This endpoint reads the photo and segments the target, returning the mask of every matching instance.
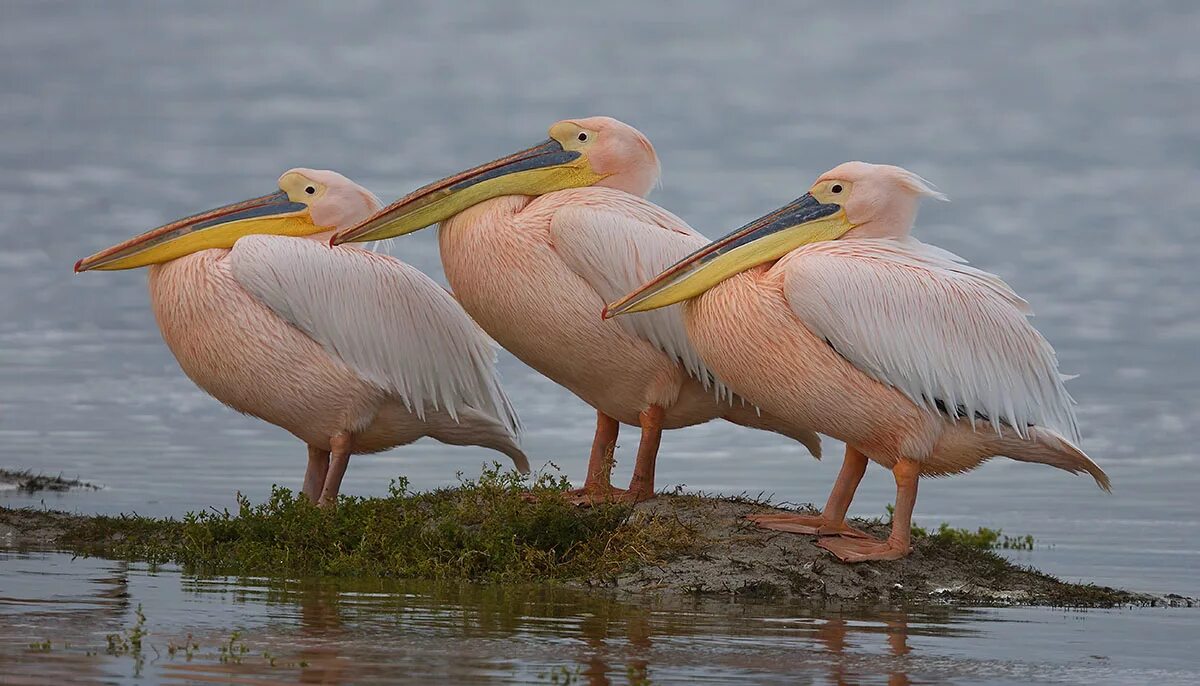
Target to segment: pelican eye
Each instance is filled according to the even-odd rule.
[[[586,142],[588,139],[588,134],[585,132],[580,132],[577,137],[577,139],[581,142]]]
[[[840,184],[835,184],[830,188],[831,192],[836,193],[840,193],[843,189],[842,185]]]
[[[310,185],[305,188],[305,192],[310,195],[311,195],[315,194],[316,190],[313,186]]]

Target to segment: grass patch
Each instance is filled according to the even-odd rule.
[[[926,534],[934,538],[952,542],[969,547],[987,550],[1005,549],[1018,550],[1033,550],[1035,541],[1032,535],[1016,536],[1011,536],[1003,534],[1002,530],[985,527],[981,527],[974,531],[964,528],[951,527],[948,523],[943,522],[936,531]]]
[[[630,506],[614,504],[581,509],[566,501],[567,480],[544,475],[531,484],[496,465],[474,480],[461,479],[458,487],[423,493],[410,493],[406,479],[394,480],[385,498],[341,497],[336,508],[321,510],[287,489],[275,487],[269,500],[257,505],[240,496],[238,510],[189,513],[182,521],[128,516],[90,518],[67,532],[59,541],[73,551],[113,558],[179,564],[190,572],[253,575],[373,576],[506,582],[573,580],[602,582],[638,566],[655,563],[691,544],[690,534],[676,519],[636,513]]]
[[[963,527],[954,527],[943,521],[936,530],[931,531],[916,525],[910,527],[913,538],[932,538],[940,542],[951,543],[980,550],[1008,549],[1013,550],[1033,550],[1036,541],[1032,535],[1014,536],[1005,535],[1001,529],[981,527],[973,531]],[[887,522],[890,523],[894,514],[894,505],[887,504]]]
[[[1032,535],[1014,536],[1003,534],[1002,530],[985,527],[980,527],[973,531],[965,528],[951,527],[948,523],[942,522],[937,530],[929,532],[922,528],[914,526],[913,531],[914,536],[925,536],[946,542],[950,542],[971,548],[986,550],[1008,549],[1013,550],[1033,550],[1035,541]]]

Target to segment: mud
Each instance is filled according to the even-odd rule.
[[[844,564],[816,545],[817,537],[762,530],[744,519],[747,514],[789,511],[742,499],[712,498],[682,495],[661,497],[637,507],[644,512],[677,517],[696,537],[692,549],[664,563],[646,566],[618,578],[614,587],[631,592],[668,591],[707,595],[727,595],[831,601],[908,602],[951,602],[1004,605],[1019,604],[1102,607],[1126,604],[1147,605],[1192,605],[1194,600],[1177,595],[1157,596],[1092,585],[1068,583],[1036,570],[1013,564],[996,553],[931,536],[915,538],[912,553],[903,560]],[[890,526],[876,520],[853,520],[854,525],[877,537],[886,538]],[[818,514],[811,507],[797,510],[809,514]]]

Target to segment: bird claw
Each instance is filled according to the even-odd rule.
[[[860,538],[876,540],[868,534],[856,528],[850,526],[843,521],[839,523],[831,523],[822,516],[809,516],[794,514],[771,513],[747,515],[745,519],[754,523],[761,528],[783,532],[822,536],[839,536],[851,538]]]
[[[818,546],[827,550],[844,562],[851,563],[879,560],[897,560],[907,556],[910,551],[909,546],[872,538],[865,539],[847,538],[824,538],[817,542]]]

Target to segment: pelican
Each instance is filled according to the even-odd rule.
[[[325,243],[337,228],[349,227],[378,209],[380,203],[370,192],[334,171],[297,168],[281,175],[276,193],[218,208],[168,224],[79,261],[74,271],[131,269],[148,265],[151,302],[163,338],[189,378],[225,405],[288,430],[309,446],[303,494],[320,505],[334,504],[351,454],[378,452],[428,436],[447,444],[485,446],[509,456],[521,472],[528,472],[528,461],[516,442],[518,419],[498,380],[492,344],[444,289],[416,269],[393,258],[357,248],[331,248]]]
[[[788,425],[725,393],[688,342],[678,307],[616,323],[601,319],[603,305],[709,241],[678,217],[643,199],[659,179],[659,162],[651,143],[635,128],[611,118],[594,117],[555,123],[546,142],[424,186],[332,239],[333,244],[378,240],[406,234],[440,222],[439,240],[444,271],[462,306],[491,337],[527,364],[574,393],[598,412],[585,484],[571,494],[580,505],[606,498],[637,502],[654,496],[654,468],[662,430],[689,426],[722,417],[737,424],[776,431],[802,442],[816,456],[820,441],[814,433]],[[641,427],[641,437],[629,489],[614,489],[608,481],[608,463],[621,423]]]
[[[917,175],[899,167],[849,162],[823,174],[804,196],[704,247],[608,307],[605,317],[651,310],[685,301],[686,330],[702,359],[734,391],[773,414],[846,442],[843,466],[821,517],[778,515],[756,517],[759,526],[786,531],[841,534],[824,538],[818,543],[847,562],[901,558],[909,552],[911,519],[919,477],[967,472],[995,455],[1051,465],[1072,473],[1087,472],[1107,492],[1108,476],[1076,446],[1079,436],[1073,409],[1050,344],[1027,322],[1028,306],[999,277],[968,266],[957,256],[909,237],[921,197],[945,198]],[[881,542],[846,526],[845,514],[869,459],[893,471],[897,489],[895,512],[889,539]]]

